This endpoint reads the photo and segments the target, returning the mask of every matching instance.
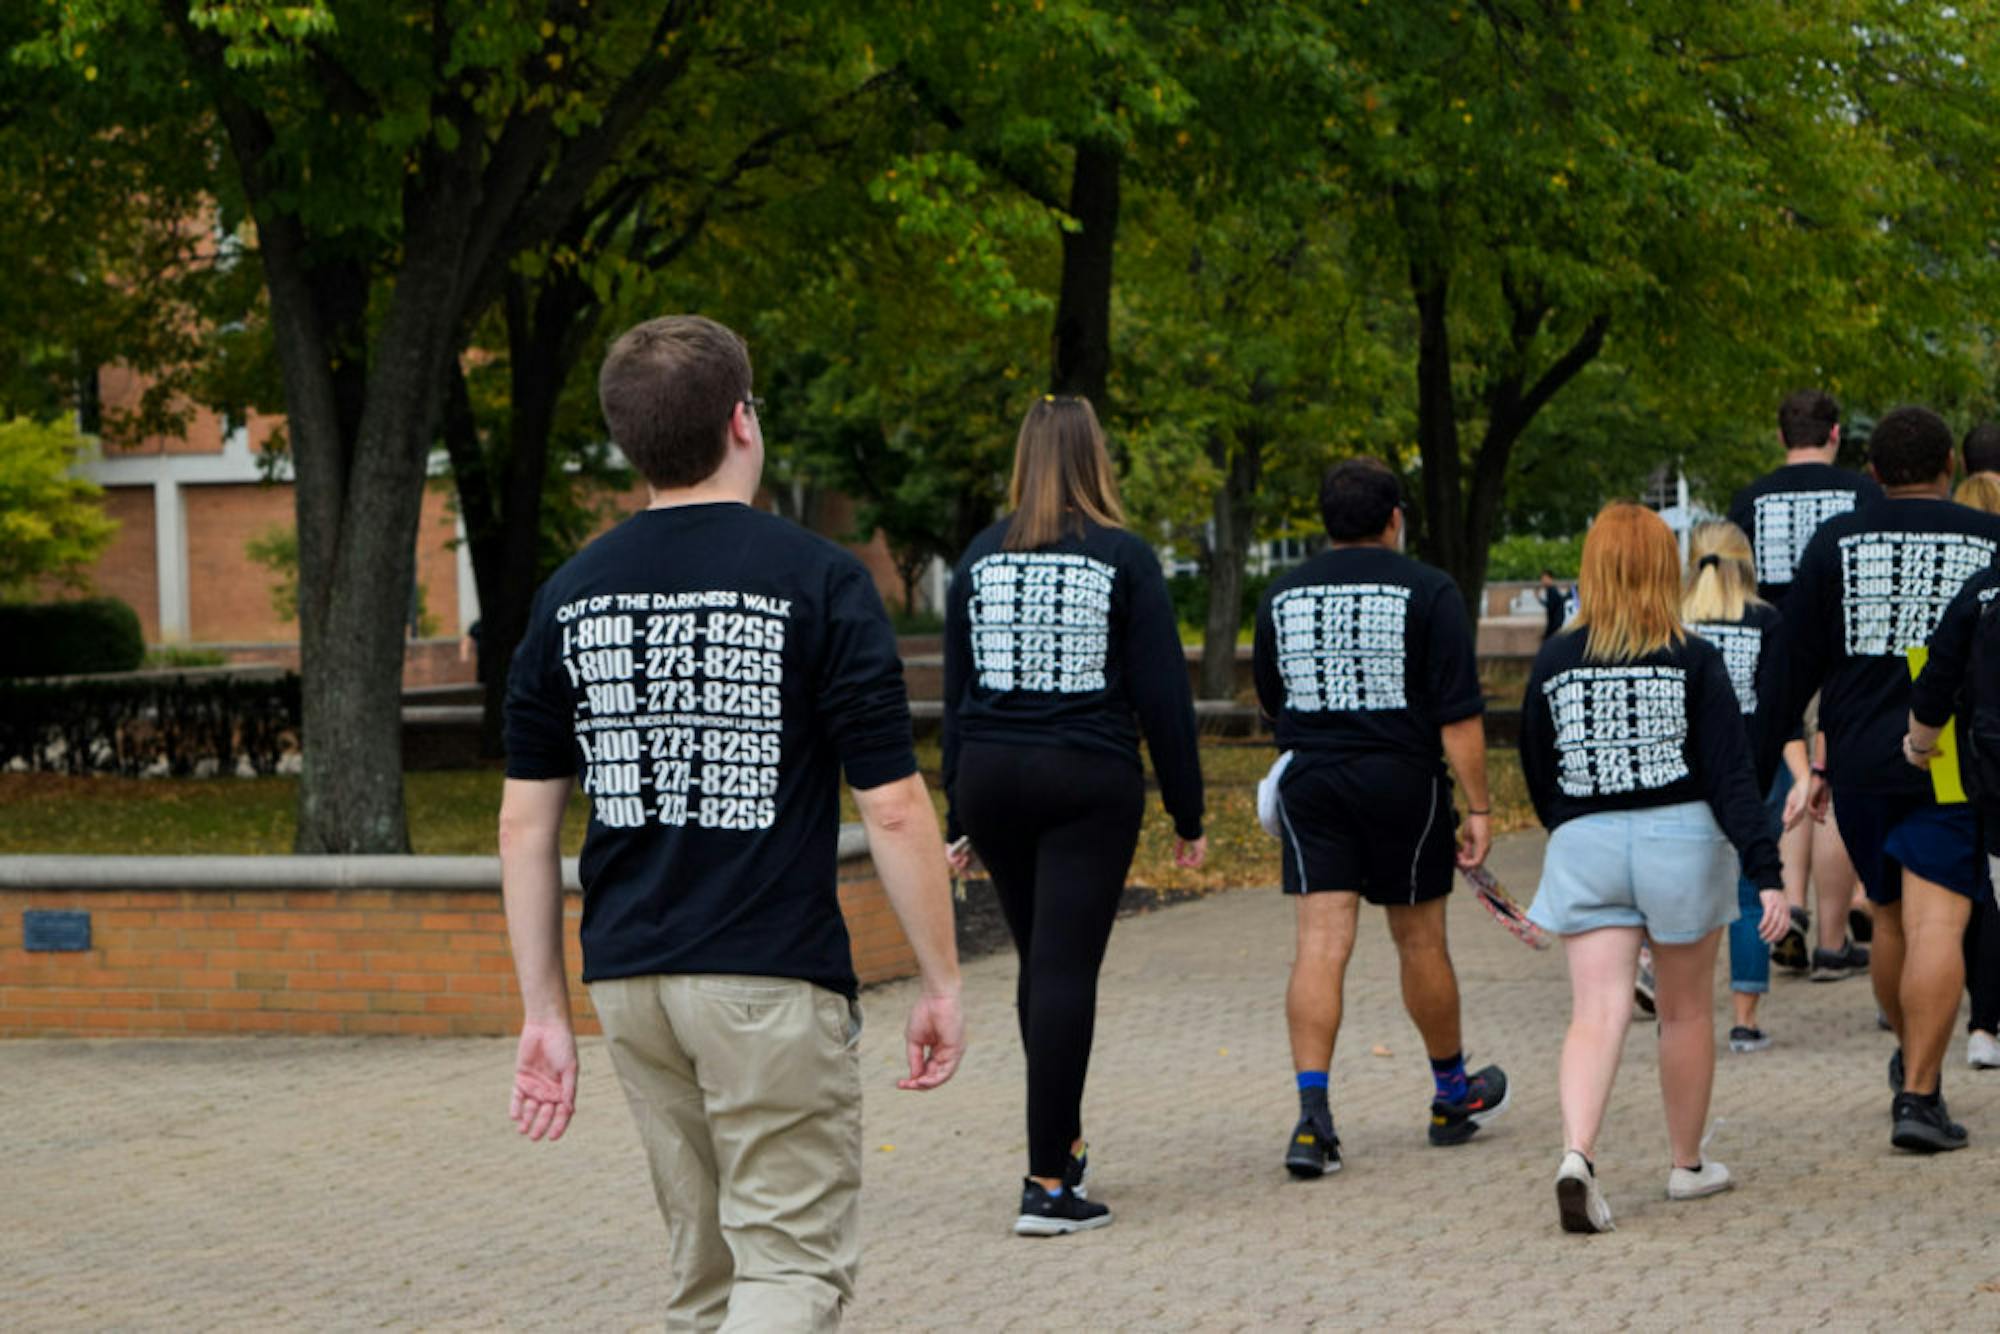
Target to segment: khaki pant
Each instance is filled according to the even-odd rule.
[[[816,1330],[835,1328],[852,1293],[858,1258],[861,1114],[858,1005],[826,989],[798,980],[755,976],[686,974],[605,980],[590,984],[592,1000],[648,1156],[656,1196],[668,1229],[672,1275],[666,1324],[669,1329]]]

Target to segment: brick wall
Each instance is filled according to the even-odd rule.
[[[115,487],[106,489],[103,500],[106,515],[118,523],[118,531],[89,573],[93,593],[119,598],[132,606],[139,618],[147,642],[156,644],[160,639],[158,586],[156,575],[156,514],[152,487]]]
[[[258,1033],[507,1036],[519,1031],[520,1007],[498,891],[387,889],[121,890],[0,888],[0,1037],[213,1035]],[[843,862],[839,897],[851,931],[856,972],[865,984],[913,975],[915,961],[867,857]],[[67,953],[29,952],[22,947],[24,909],[82,910],[91,913],[91,950]],[[579,1032],[598,1032],[579,974],[576,932],[582,901],[572,893],[565,911],[565,947]]]
[[[296,636],[296,625],[280,620],[271,594],[279,579],[270,569],[247,558],[247,544],[273,530],[290,531],[294,522],[292,488],[251,484],[187,486],[181,489],[187,531],[190,642],[287,640]]]

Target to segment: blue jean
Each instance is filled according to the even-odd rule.
[[[1770,946],[1759,937],[1758,929],[1763,915],[1758,886],[1739,873],[1737,892],[1739,916],[1729,927],[1729,944],[1731,991],[1758,995],[1769,990],[1770,964]],[[1774,838],[1782,837],[1782,811],[1792,785],[1789,770],[1781,763],[1766,800],[1766,810]]]

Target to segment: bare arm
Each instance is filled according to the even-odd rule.
[[[910,1074],[897,1085],[906,1089],[930,1089],[949,1080],[962,1057],[965,1043],[960,978],[944,847],[922,776],[913,775],[854,793],[880,881],[917,958],[922,990],[905,1029]]]
[[[1461,841],[1458,860],[1461,867],[1472,868],[1482,864],[1491,846],[1490,816],[1491,800],[1486,767],[1486,745],[1483,716],[1476,714],[1442,726],[1441,737],[1448,761],[1467,797],[1469,809],[1464,837]]]
[[[563,892],[560,864],[560,829],[572,778],[541,780],[507,779],[498,826],[504,903],[524,1012],[510,1113],[520,1131],[533,1139],[559,1139],[574,1112],[577,1064],[562,946]]]

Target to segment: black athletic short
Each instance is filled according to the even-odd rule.
[[[1970,804],[1941,805],[1906,796],[1838,790],[1833,795],[1833,813],[1838,831],[1868,898],[1877,904],[1898,903],[1902,895],[1902,873],[1904,869],[1977,903],[1992,896],[1976,815]]]
[[[1449,779],[1421,764],[1386,755],[1332,756],[1297,752],[1281,778],[1279,804],[1285,892],[1289,894],[1332,891],[1358,892],[1370,903],[1386,906],[1415,904],[1448,895],[1454,882],[1456,816]]]

